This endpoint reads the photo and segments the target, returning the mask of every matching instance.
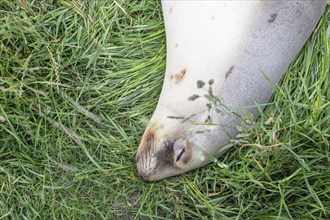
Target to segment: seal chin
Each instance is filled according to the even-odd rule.
[[[183,137],[181,137],[174,139],[169,135],[159,138],[153,130],[147,129],[141,140],[136,157],[137,167],[138,173],[142,180],[147,181],[153,181],[180,174],[188,171],[192,169],[193,161],[192,157],[193,155],[193,151],[192,144],[188,142],[188,140]]]

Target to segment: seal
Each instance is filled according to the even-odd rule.
[[[244,121],[244,110],[249,106],[268,102],[273,91],[272,83],[277,84],[286,69],[300,50],[312,32],[321,16],[326,5],[326,0],[288,1],[284,0],[272,1],[170,1],[162,0],[162,6],[166,33],[167,55],[165,77],[159,101],[140,143],[136,157],[138,172],[142,179],[148,181],[153,181],[180,174],[205,165],[211,162],[212,158],[217,157],[224,152],[223,147],[238,134],[236,127]],[[254,118],[258,117],[259,111],[257,107],[248,109]],[[201,98],[201,91],[205,91],[206,96]]]

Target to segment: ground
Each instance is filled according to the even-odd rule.
[[[0,0],[0,219],[209,219],[330,219],[330,88],[330,8],[328,7],[315,31],[288,70],[267,107],[255,123],[242,129],[241,138],[228,144],[229,151],[212,164],[186,174],[151,183],[143,183],[137,175],[134,158],[140,138],[155,107],[161,90],[166,58],[165,34],[159,1],[57,0]]]

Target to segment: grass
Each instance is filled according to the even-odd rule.
[[[270,104],[253,125],[245,128],[241,139],[232,142],[230,150],[219,159],[227,168],[214,163],[186,174],[149,184],[141,182],[136,173],[134,156],[141,136],[158,100],[165,68],[165,37],[160,2],[129,0],[122,1],[43,0],[1,0],[0,5],[0,219],[213,219],[330,219],[330,73],[330,8],[328,7],[315,31],[290,67],[273,97]]]

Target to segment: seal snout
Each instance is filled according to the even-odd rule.
[[[140,144],[138,150],[136,157],[137,167],[138,173],[140,177],[143,181],[148,181],[150,175],[154,169],[155,165],[155,152],[154,154],[155,148],[155,136],[154,132],[150,129],[147,129],[144,135],[143,136]]]
[[[176,175],[185,171],[190,167],[189,163],[190,163],[192,154],[192,150],[191,146],[186,138],[182,137],[177,137],[177,134],[166,134],[160,138],[156,138],[156,136],[152,129],[148,128],[143,136],[137,152],[136,159],[137,168],[139,177],[144,181],[153,181],[161,179],[170,176]]]

